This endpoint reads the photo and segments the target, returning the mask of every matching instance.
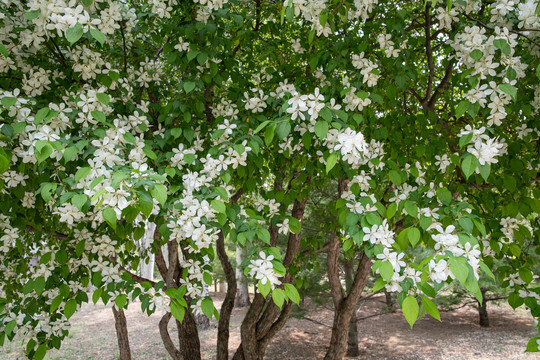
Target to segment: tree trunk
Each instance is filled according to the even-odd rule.
[[[195,321],[198,328],[202,330],[208,330],[210,327],[210,320],[205,314],[197,312],[195,315]],[[203,288],[202,297],[204,298],[208,296],[209,294],[209,287],[207,283],[203,281]],[[204,259],[204,263],[206,266],[209,262],[209,258],[205,254]]]
[[[237,289],[236,294],[235,307],[242,308],[250,305],[249,291],[248,286],[248,280],[244,273],[240,268],[240,264],[244,261],[244,251],[240,246],[236,246],[236,258],[237,266],[236,271]]]
[[[112,310],[115,321],[115,325],[120,355],[120,360],[131,360],[131,354],[129,340],[126,318],[123,309],[117,309],[113,305]]]
[[[237,283],[233,268],[226,253],[224,242],[224,236],[221,231],[216,242],[216,248],[217,254],[224,271],[228,286],[226,295],[220,310],[220,318],[218,322],[217,347],[217,360],[228,360],[229,331],[230,319],[235,302]]]
[[[140,246],[141,253],[146,252],[152,245],[154,238],[156,224],[152,222],[147,222],[145,229],[145,234],[140,240],[141,248]],[[142,261],[140,264],[140,272],[142,277],[153,281],[154,268],[155,262],[155,254],[149,251],[148,252],[148,263]]]
[[[348,338],[348,332],[351,319],[364,287],[365,287],[369,273],[371,269],[371,259],[363,254],[357,269],[349,294],[341,300],[335,308],[334,319],[330,344],[329,348],[324,359],[327,360],[341,360],[344,356],[347,350],[346,346]]]
[[[186,311],[184,318],[181,324],[177,319],[176,323],[178,331],[178,335],[180,346],[180,351],[186,360],[201,360],[200,345],[200,340],[199,340],[197,327],[194,316],[188,311]]]
[[[384,292],[385,294],[386,306],[390,312],[394,312],[396,311],[395,306],[395,302],[393,297],[391,293],[385,290]]]
[[[293,302],[289,301],[281,310],[276,306],[270,296],[266,299],[258,292],[252,302],[241,325],[241,342],[232,360],[262,360],[268,345],[273,337],[285,324],[292,310]],[[284,267],[288,270],[300,248],[301,233],[297,234],[290,233],[288,240],[286,253],[283,260]],[[302,222],[307,199],[302,200],[295,200],[291,215]],[[278,238],[277,228],[271,225],[270,232],[270,242],[271,246],[276,246]],[[294,282],[294,276],[287,272],[282,282],[285,283],[290,283]]]
[[[485,295],[487,290],[485,289],[481,289],[482,297],[482,303],[478,302],[479,321],[479,325],[482,327],[489,327],[489,321],[487,309],[487,302],[486,297]]]
[[[347,356],[358,356],[359,354],[358,331],[357,327],[356,304],[350,320],[347,347]],[[354,275],[353,260],[350,260],[344,263],[344,268],[346,284],[346,288],[347,292],[350,292],[351,286],[354,279]]]

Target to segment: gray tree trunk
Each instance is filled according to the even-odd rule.
[[[248,279],[240,268],[240,264],[244,261],[244,251],[241,247],[237,246],[236,249],[236,258],[237,266],[236,271],[237,289],[235,303],[235,307],[242,308],[250,305],[249,291],[248,286]]]
[[[156,224],[152,222],[147,222],[144,236],[140,239],[141,245],[141,251],[145,251],[145,250],[150,248],[152,244],[154,239],[154,235]],[[155,262],[155,254],[150,252],[148,258],[149,258],[149,262],[142,261],[140,265],[140,272],[142,277],[153,281],[154,268]]]

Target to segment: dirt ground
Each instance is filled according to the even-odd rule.
[[[488,329],[477,326],[477,312],[470,308],[464,308],[452,313],[441,313],[442,323],[426,315],[416,323],[412,331],[399,311],[361,320],[358,324],[361,356],[348,359],[413,360],[499,360],[525,360],[540,359],[539,354],[523,354],[528,340],[535,332],[532,318],[523,311],[515,312],[511,308],[489,305],[489,314],[491,325]],[[113,317],[109,306],[97,305],[85,305],[83,310],[73,316],[71,333],[58,351],[50,351],[45,359],[94,360],[118,359]],[[269,360],[322,359],[330,338],[332,319],[332,312],[328,308],[307,304],[304,308],[306,318],[291,318],[270,344],[265,357]],[[170,359],[161,342],[158,329],[159,314],[148,317],[140,312],[139,304],[131,304],[126,313],[133,359],[140,360]],[[217,322],[213,320],[211,329],[200,332],[203,359],[214,359],[217,330]],[[240,342],[239,329],[243,317],[247,308],[234,310],[231,320],[231,336],[229,346],[231,356]],[[374,297],[361,303],[358,313],[359,318],[380,313],[384,306],[384,295]],[[13,360],[18,358],[20,344],[7,344],[0,352],[0,360]],[[219,294],[214,296],[217,308],[222,298]],[[171,336],[176,340],[176,333],[171,322]]]

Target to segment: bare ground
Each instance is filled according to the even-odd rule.
[[[369,359],[406,360],[523,360],[540,359],[539,355],[523,353],[529,338],[536,333],[532,318],[523,311],[514,313],[509,307],[490,305],[489,312],[491,326],[483,329],[477,325],[477,312],[470,308],[464,308],[452,313],[441,313],[442,323],[426,315],[416,323],[412,331],[399,311],[359,321],[358,325],[361,356],[349,359],[365,360]],[[84,305],[82,310],[73,316],[71,333],[60,350],[48,352],[46,359],[93,360],[118,359],[113,316],[109,306],[98,305]],[[266,359],[271,360],[321,359],[324,355],[330,338],[333,313],[328,308],[305,304],[305,318],[292,318],[273,340],[268,349]],[[126,312],[133,358],[139,360],[170,359],[161,342],[158,329],[159,313],[148,317],[140,312],[139,304],[132,304]],[[214,359],[218,324],[213,320],[211,329],[200,333],[203,359]],[[239,328],[246,309],[234,309],[231,320],[231,335],[229,347],[231,357],[240,342]],[[358,312],[360,318],[382,312],[384,296],[376,296],[362,303]],[[0,360],[13,360],[18,358],[20,344],[9,344],[0,350]],[[218,293],[215,298],[216,307],[220,306],[222,297]],[[171,335],[174,339],[176,334],[171,322]]]

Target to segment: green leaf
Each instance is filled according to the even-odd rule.
[[[90,31],[91,36],[103,46],[105,42],[105,37],[103,33],[97,29],[91,28]]]
[[[37,112],[34,118],[34,123],[37,125],[39,125],[45,118],[49,112],[51,110],[47,107],[45,108],[43,108],[38,111]]]
[[[106,118],[103,112],[96,110],[92,111],[91,110],[91,114],[93,118],[97,121],[101,123],[106,123]]]
[[[257,284],[257,287],[260,293],[265,297],[269,294],[271,290],[271,286],[269,281],[267,280],[263,285],[262,280],[259,280]]]
[[[105,221],[114,229],[116,229],[117,225],[117,221],[116,212],[111,208],[107,207],[102,211],[102,215]]]
[[[490,268],[482,261],[479,262],[480,267],[488,276],[494,280],[496,279]]]
[[[195,88],[196,84],[195,82],[184,82],[183,87],[186,92],[186,93],[190,93]]]
[[[493,45],[497,48],[500,49],[502,53],[509,56],[511,53],[511,48],[510,46],[505,39],[499,38],[500,39],[496,39],[493,41]]]
[[[35,10],[27,12],[24,15],[27,20],[32,20],[37,18],[41,12],[41,10],[39,9],[37,10]]]
[[[423,306],[430,315],[441,322],[443,320],[441,320],[439,311],[433,301],[428,298],[422,298],[422,304]]]
[[[389,261],[386,261],[382,262],[379,268],[379,274],[380,272],[382,278],[387,282],[391,280],[394,274],[394,270],[392,265]]]
[[[281,309],[285,299],[285,293],[282,289],[278,288],[275,288],[272,292],[272,298],[275,304]]]
[[[95,290],[92,296],[92,300],[94,304],[97,304],[103,292],[103,289],[99,288]]]
[[[289,221],[289,227],[291,232],[295,234],[299,234],[301,230],[301,224],[299,220],[291,216],[288,217]]]
[[[63,296],[62,294],[58,294],[53,300],[50,306],[50,312],[53,313],[56,311],[62,302],[63,300]]]
[[[379,291],[380,289],[384,288],[386,283],[385,283],[384,279],[380,278],[374,283],[372,291],[375,292]]]
[[[180,128],[174,128],[172,129],[171,130],[171,134],[176,140],[180,135],[181,137],[182,132],[182,129]]]
[[[201,307],[202,311],[208,318],[212,318],[213,312],[214,314],[214,305],[211,299],[207,297],[208,298],[203,299],[201,303]]]
[[[71,299],[67,301],[64,308],[64,314],[67,319],[69,319],[75,312],[77,308],[77,303],[75,299]]]
[[[487,181],[490,173],[491,166],[492,165],[488,164],[481,165],[479,163],[478,168],[482,177],[485,181]]]
[[[270,245],[270,234],[268,230],[264,228],[261,228],[257,230],[257,236],[264,242]]]
[[[287,283],[285,283],[284,286],[287,297],[292,301],[297,304],[299,304],[300,300],[300,297],[298,292],[294,285]]]
[[[123,309],[125,306],[127,302],[127,298],[125,294],[120,294],[115,298],[115,302],[116,306],[120,309]]]
[[[90,174],[91,170],[91,168],[89,167],[81,167],[83,168],[79,168],[76,173],[74,179],[76,183],[80,181],[83,178]]]
[[[459,118],[464,115],[467,111],[471,104],[468,100],[461,100],[457,107],[455,114],[456,118]]]
[[[264,127],[268,125],[270,122],[271,121],[268,120],[264,121],[260,124],[259,125],[255,130],[253,133],[256,134],[261,131]]]
[[[276,125],[274,122],[273,124],[272,124],[266,128],[264,137],[264,141],[266,145],[269,145],[271,142],[274,136]]]
[[[9,58],[9,54],[7,50],[4,45],[3,46],[0,42],[0,54],[1,54],[7,58],[8,56]]]
[[[463,172],[466,178],[469,178],[471,174],[475,171],[477,159],[472,155],[471,155],[464,158],[461,165]]]
[[[281,140],[285,138],[289,135],[291,129],[291,125],[289,121],[283,121],[285,122],[281,122],[276,128],[276,134],[279,140]]]
[[[63,154],[63,158],[66,163],[70,161],[76,156],[78,152],[78,148],[75,146],[70,146],[65,149]]]
[[[473,222],[470,218],[466,217],[461,217],[458,222],[459,224],[466,232],[471,233],[473,232],[474,226]]]
[[[174,318],[180,322],[182,322],[185,314],[185,308],[181,306],[179,302],[176,300],[172,300],[171,303],[170,309],[172,314]]]
[[[418,218],[418,207],[413,201],[407,200],[406,199],[404,206],[404,208],[409,215],[414,218]]]
[[[70,44],[74,44],[76,42],[82,37],[83,33],[83,29],[82,25],[77,23],[76,25],[66,30],[66,38]]]
[[[0,174],[2,174],[6,172],[9,168],[10,166],[10,162],[4,155],[0,154]]]
[[[110,99],[108,95],[104,93],[98,93],[97,92],[96,97],[102,104],[107,105],[110,103]]]
[[[409,228],[408,235],[409,242],[410,242],[412,247],[413,247],[420,241],[421,235],[420,230],[414,227],[413,228]]]
[[[338,153],[336,152],[332,152],[327,159],[326,168],[326,173],[329,173],[337,163]]]
[[[71,203],[75,206],[80,210],[82,211],[82,207],[85,205],[88,200],[88,196],[84,194],[75,194],[71,199]]]
[[[538,342],[540,339],[540,337],[534,337],[529,340],[529,341],[526,348],[526,352],[538,352],[540,351]]]
[[[219,213],[227,214],[226,213],[226,205],[220,200],[215,199],[211,201],[211,205],[213,209],[214,209]]]
[[[415,297],[411,296],[408,296],[403,300],[402,305],[402,310],[405,318],[409,324],[411,328],[411,330],[418,317],[419,311],[419,306]]]
[[[483,56],[483,52],[481,50],[477,49],[476,49],[470,53],[471,58],[477,61]]]
[[[438,199],[444,204],[449,204],[452,200],[452,194],[448,189],[444,188],[438,188],[436,192],[437,194]]]
[[[389,219],[391,219],[395,214],[397,210],[397,205],[394,201],[393,203],[389,204],[387,209],[386,212],[386,217]]]
[[[154,199],[155,198],[160,204],[164,205],[167,199],[167,189],[163,184],[155,183],[153,188],[150,189],[150,193]]]
[[[517,88],[507,83],[504,83],[499,85],[499,89],[505,93],[509,95],[515,100],[516,100],[517,94]]]
[[[389,175],[390,180],[397,186],[401,185],[402,181],[399,171],[394,170],[390,170]]]
[[[47,351],[47,348],[45,344],[40,344],[42,345],[39,345],[34,354],[33,360],[40,360],[44,359],[45,356]]]
[[[466,260],[462,258],[456,258],[454,257],[449,259],[449,263],[450,269],[456,278],[464,285],[469,274],[469,271],[466,265],[462,262]],[[461,259],[462,261],[459,260],[457,259]]]
[[[49,158],[53,151],[53,149],[49,142],[45,140],[40,140],[35,143],[35,150],[34,152],[37,159],[39,163],[40,163]]]
[[[2,97],[0,101],[2,104],[7,110],[16,103],[16,98],[14,97]]]
[[[315,128],[315,133],[319,139],[323,140],[326,136],[328,132],[329,129],[328,122],[324,121],[317,121],[314,128]]]

